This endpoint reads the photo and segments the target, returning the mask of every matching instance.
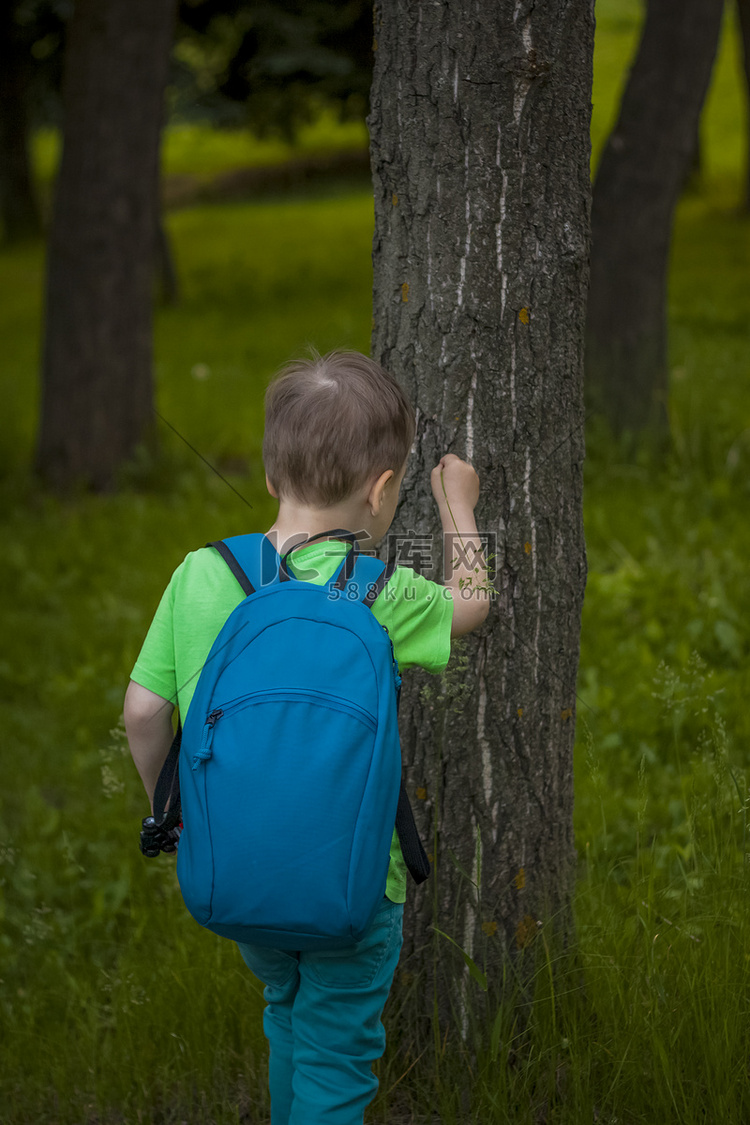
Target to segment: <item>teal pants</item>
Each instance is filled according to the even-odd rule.
[[[326,952],[290,953],[239,943],[240,952],[251,971],[265,986],[264,1030],[270,1046],[269,1083],[271,1098],[271,1125],[362,1125],[365,1108],[375,1096],[378,1084],[371,1067],[385,1049],[385,1034],[381,1018],[401,950],[403,905],[384,900],[363,940],[350,948]]]

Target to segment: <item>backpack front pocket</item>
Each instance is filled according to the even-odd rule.
[[[281,929],[325,932],[336,912],[348,911],[354,841],[360,831],[380,831],[384,839],[374,869],[363,877],[385,882],[392,825],[360,824],[367,787],[378,781],[371,776],[376,728],[375,718],[353,702],[326,693],[289,689],[252,693],[214,709],[200,753],[199,772],[204,770],[206,817],[214,860],[210,914],[231,925],[233,920],[262,928],[266,917]],[[281,834],[279,824],[288,826]]]
[[[212,710],[206,718],[200,748],[193,757],[193,768],[212,756],[216,724],[221,720],[227,720],[249,707],[262,705],[306,702],[347,715],[361,722],[373,732],[376,728],[376,719],[372,714],[351,701],[328,693],[298,689],[279,689],[251,693]]]

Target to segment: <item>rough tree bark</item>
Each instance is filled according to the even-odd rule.
[[[13,7],[7,3],[0,6],[0,218],[3,241],[9,244],[40,235],[41,226],[37,204],[33,189],[29,149],[27,92],[29,59],[26,44],[22,43],[15,25]]]
[[[177,0],[77,0],[70,28],[64,76],[64,146],[56,193],[48,257],[42,410],[36,467],[53,486],[64,488],[78,481],[100,489],[110,487],[118,470],[148,433],[152,418],[152,310],[158,207],[158,158],[164,94]]]
[[[567,909],[574,876],[572,761],[580,622],[585,576],[582,501],[583,424],[582,369],[589,230],[589,124],[594,19],[592,0],[480,0],[470,5],[380,0],[375,9],[376,59],[370,123],[375,195],[373,354],[405,385],[417,407],[417,436],[394,532],[439,538],[428,474],[443,452],[453,451],[475,463],[483,485],[477,525],[497,538],[494,584],[499,593],[481,634],[463,641],[442,684],[427,676],[415,677],[403,696],[402,730],[408,781],[417,817],[435,858],[434,883],[416,894],[407,918],[403,980],[416,973],[429,1015],[435,984],[444,1010],[457,999],[455,980],[469,982],[451,944],[431,932],[433,923],[450,936],[499,984],[503,959],[532,942],[539,922]]]
[[[586,377],[591,406],[603,412],[616,432],[662,431],[667,425],[668,368],[667,345],[667,277],[674,210],[694,152],[700,113],[706,95],[717,46],[724,0],[649,0],[639,49],[623,95],[619,118],[602,154],[593,194],[591,273],[587,326]]]

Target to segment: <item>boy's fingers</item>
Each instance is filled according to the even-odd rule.
[[[451,454],[444,457],[432,472],[432,475],[443,473],[450,474],[451,478],[455,477],[457,479],[463,478],[468,479],[479,475],[470,463],[463,461],[455,455]]]
[[[458,457],[456,454],[448,453],[442,456],[438,464],[433,472],[440,470],[441,471],[454,466],[462,470],[465,469],[473,470],[471,463]]]
[[[473,466],[456,455],[448,453],[444,455],[431,473],[431,486],[434,498],[438,504],[446,500],[454,501],[460,499],[470,503],[473,508],[478,501],[480,483],[478,475]]]

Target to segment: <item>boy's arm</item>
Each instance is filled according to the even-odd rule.
[[[124,722],[131,754],[153,808],[154,790],[162,767],[169,751],[173,738],[172,720],[173,704],[155,693],[131,680],[126,693],[124,704]]]
[[[484,622],[490,607],[490,591],[487,578],[486,563],[483,557],[474,512],[479,496],[479,478],[474,468],[451,453],[443,456],[431,475],[432,491],[438,506],[444,536],[446,579],[444,585],[452,591],[454,604],[451,637],[461,636],[477,628]]]

